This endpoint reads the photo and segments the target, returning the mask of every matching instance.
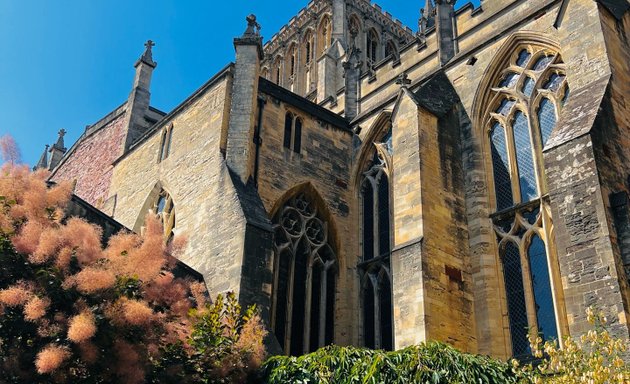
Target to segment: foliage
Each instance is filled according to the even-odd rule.
[[[173,367],[179,367],[176,373],[169,376],[174,379],[173,383],[237,383],[254,382],[258,370],[266,354],[263,341],[267,333],[264,327],[255,307],[251,307],[243,313],[234,293],[228,293],[226,297],[219,295],[214,303],[205,305],[200,309],[191,310],[190,316],[194,319],[193,331],[189,339],[190,353],[184,353],[182,344],[169,346],[160,360],[155,362],[157,369],[152,382],[159,383],[164,383],[164,372],[174,372]]]
[[[523,367],[523,371],[530,376],[535,383],[560,384],[617,384],[630,383],[630,365],[624,361],[623,355],[628,352],[628,345],[626,341],[612,337],[605,327],[607,320],[602,312],[598,312],[592,308],[588,308],[586,313],[588,321],[594,327],[576,340],[570,337],[565,338],[561,349],[556,342],[549,341],[543,344],[541,338],[530,334],[530,342],[533,355],[542,360],[537,367],[530,365]],[[519,365],[514,361],[515,366]]]
[[[242,378],[257,368],[256,361],[261,361],[264,354],[262,343],[264,335],[259,318],[252,308],[243,317],[233,295],[206,305],[205,285],[178,278],[171,272],[178,249],[182,249],[182,242],[176,239],[166,246],[160,221],[153,215],[147,215],[144,236],[127,233],[117,234],[103,247],[101,229],[78,218],[64,218],[64,209],[70,197],[71,185],[63,183],[49,188],[46,183],[47,173],[42,171],[32,173],[25,167],[8,162],[0,168],[0,373],[0,383],[50,382],[55,383],[231,382],[232,377]],[[194,373],[186,381],[176,380],[190,372]],[[8,145],[7,151],[16,154]]]
[[[462,353],[451,347],[440,343],[432,342],[394,352],[377,351],[359,348],[331,346],[301,357],[290,357],[280,356],[269,359],[263,366],[264,381],[271,384],[280,383],[334,383],[339,384],[362,383],[489,383],[518,383],[524,376],[513,371],[509,364],[485,357]]]

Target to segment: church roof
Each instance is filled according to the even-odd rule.
[[[619,20],[623,19],[624,14],[630,10],[630,2],[627,0],[598,0],[598,2],[604,6],[613,16]]]

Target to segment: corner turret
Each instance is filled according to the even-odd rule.
[[[48,168],[50,171],[54,170],[61,161],[68,149],[65,147],[64,138],[66,131],[62,128],[58,133],[58,139],[56,143],[51,147],[49,151],[51,154],[48,166]]]
[[[125,127],[126,131],[126,138],[124,144],[123,152],[126,152],[136,140],[146,132],[150,125],[145,118],[149,110],[150,100],[150,89],[152,74],[157,65],[152,56],[152,48],[156,45],[152,40],[148,40],[145,44],[145,50],[134,66],[136,70],[133,87],[128,99]]]
[[[254,152],[254,145],[253,140],[256,120],[255,113],[257,104],[258,88],[260,72],[260,62],[263,57],[262,37],[260,35],[260,25],[256,22],[256,15],[250,15],[246,18],[248,25],[242,36],[234,39],[234,44],[236,56],[233,79],[231,105],[229,120],[226,154],[226,161],[229,168],[240,177],[241,181],[246,184],[253,172]]]

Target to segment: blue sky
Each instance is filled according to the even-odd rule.
[[[255,13],[262,27],[262,33],[267,40],[306,4],[309,0],[234,0],[228,1],[196,0],[0,0],[0,136],[10,133],[19,144],[25,162],[34,165],[46,145],[56,141],[56,132],[63,127],[67,130],[66,143],[68,147],[79,137],[87,125],[92,124],[126,100],[133,80],[133,64],[142,52],[146,39],[155,40],[154,58],[158,63],[152,82],[152,105],[168,112],[235,57],[231,39],[244,31],[246,14]],[[425,0],[379,0],[378,4],[415,30],[419,10]],[[458,7],[468,2],[459,0]]]

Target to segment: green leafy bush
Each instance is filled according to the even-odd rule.
[[[377,351],[351,347],[330,346],[301,357],[293,357],[279,356],[270,358],[262,367],[263,381],[270,384],[303,383],[339,384],[362,383],[429,383],[433,384],[444,383],[518,383],[525,380],[524,376],[514,372],[509,364],[489,358],[462,353],[452,347],[439,343],[432,342],[393,352]]]

